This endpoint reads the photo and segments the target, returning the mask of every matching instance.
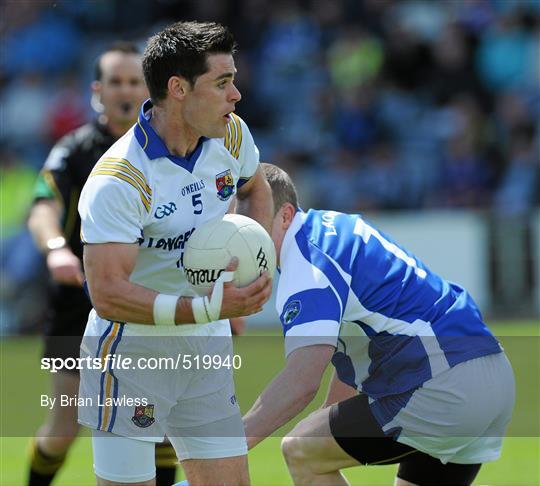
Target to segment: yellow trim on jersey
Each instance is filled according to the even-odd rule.
[[[100,358],[102,363],[104,363],[105,358],[109,353],[111,345],[118,333],[120,329],[120,323],[114,321],[112,328],[105,340],[101,350],[99,358]]]
[[[125,159],[106,159],[109,160],[117,160],[120,162],[108,162],[104,160],[100,161],[94,168],[89,177],[92,177],[98,175],[111,175],[127,182],[135,188],[136,188],[140,195],[141,200],[147,212],[150,210],[152,196],[152,192],[150,188],[147,184],[143,174],[139,170],[135,168]]]
[[[112,400],[106,400],[112,398],[111,393],[111,389],[113,380],[111,374],[107,369],[105,378],[104,397],[101,398],[101,403],[104,408],[102,422],[100,429],[101,430],[106,432],[110,424],[109,423],[109,419],[112,415],[111,410],[112,406],[108,404],[104,405]]]
[[[238,116],[231,112],[231,119],[227,127],[227,133],[225,137],[224,144],[227,149],[231,154],[234,157],[238,159],[240,153],[240,149],[242,142],[242,128],[240,120]]]
[[[228,149],[226,150],[231,150],[229,149],[230,145],[230,132],[229,125],[227,125],[227,132],[224,139],[224,146]]]
[[[97,166],[104,166],[106,162],[114,164],[111,165],[121,165],[119,166],[125,168],[134,173],[135,177],[141,185],[150,196],[152,195],[152,190],[148,185],[145,177],[143,173],[138,169],[131,164],[127,159],[120,158],[105,157],[98,162]]]
[[[150,200],[147,199],[147,196],[133,180],[116,170],[94,170],[90,175],[90,177],[101,175],[108,175],[116,177],[127,182],[136,189],[139,193],[142,202],[147,212],[150,210]]]
[[[242,128],[240,120],[238,116],[233,113],[231,115],[234,121],[237,128],[236,146],[235,151],[235,158],[238,158],[240,153],[240,149],[242,142],[243,135],[242,132]]]
[[[229,128],[231,132],[230,147],[230,151],[233,156],[235,156],[236,140],[238,135],[237,131],[237,127],[234,119],[231,114],[231,120],[229,124]]]
[[[93,172],[106,171],[111,171],[124,174],[124,175],[129,177],[147,197],[148,200],[151,200],[153,194],[147,188],[148,186],[141,184],[140,180],[134,173],[122,166],[117,164],[113,164],[104,162],[100,162],[94,169]]]
[[[224,146],[226,147],[228,151],[230,151],[230,147],[231,141],[230,142],[231,136],[230,124],[231,123],[227,124],[227,132],[225,136],[224,142]]]
[[[149,138],[145,130],[140,122],[140,120],[137,120],[137,123],[139,127],[143,133],[145,137],[145,143],[143,147],[143,150],[145,150],[148,144],[149,140]]]
[[[123,174],[118,169],[112,170],[108,170],[103,169],[99,170],[94,170],[90,175],[90,177],[101,175],[108,175],[116,177],[127,182],[139,192],[140,198],[147,212],[150,210],[150,200],[148,199],[148,195],[144,193],[138,185],[129,177]]]
[[[120,323],[114,321],[110,334],[106,339],[99,356],[101,360],[102,366],[106,364],[105,360],[106,356],[110,353],[110,349],[120,329]],[[101,399],[101,403],[104,404],[108,402],[107,398],[112,398],[111,394],[112,378],[113,378],[110,372],[106,370],[105,384],[104,389],[104,395]],[[112,406],[108,405],[104,406],[102,422],[101,425],[100,430],[105,431],[109,428],[109,417]]]

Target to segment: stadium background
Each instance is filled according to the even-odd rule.
[[[37,337],[44,310],[45,267],[24,227],[35,178],[52,144],[65,133],[92,118],[89,87],[95,56],[112,41],[123,37],[144,44],[147,37],[170,21],[184,19],[217,20],[230,26],[238,40],[238,85],[243,97],[236,111],[248,122],[265,161],[276,162],[290,172],[298,183],[302,206],[359,211],[414,250],[435,270],[468,286],[500,336],[523,336],[507,339],[518,377],[518,426],[514,426],[501,462],[485,467],[477,484],[540,485],[538,397],[540,359],[538,338],[540,323],[540,4],[539,0],[277,0],[181,0],[5,1],[0,2],[0,210],[0,324],[2,427],[0,484],[22,484],[27,432],[39,423],[42,413],[28,390],[47,390],[47,375],[37,369],[41,343]],[[241,402],[245,409],[264,384],[260,369],[276,372],[283,361],[279,338],[271,338],[271,345],[260,346],[257,359],[238,376]],[[251,462],[254,484],[288,484],[277,438],[255,450]],[[91,462],[87,440],[81,440],[58,484],[91,484]],[[355,484],[389,484],[393,469],[354,472]],[[252,322],[252,333],[277,332],[271,308]],[[23,423],[18,434],[5,424]],[[272,332],[258,330],[263,325],[273,325]]]

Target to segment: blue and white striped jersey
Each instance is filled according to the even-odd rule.
[[[501,352],[502,348],[483,322],[479,310],[470,296],[462,287],[446,281],[428,269],[424,264],[357,215],[344,214],[332,211],[311,210],[306,213],[298,211],[284,238],[281,251],[281,273],[277,293],[277,308],[284,330],[286,355],[300,347],[315,344],[331,344],[337,348],[332,360],[340,379],[375,399],[408,391],[458,363],[486,355]]]

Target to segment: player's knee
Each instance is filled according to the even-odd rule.
[[[306,452],[306,441],[308,438],[301,437],[285,436],[281,442],[281,450],[286,462],[290,466],[297,466],[308,463],[309,458]]]
[[[294,443],[297,439],[294,437],[284,436],[281,442],[281,451],[288,465],[291,462],[295,453],[294,447]]]

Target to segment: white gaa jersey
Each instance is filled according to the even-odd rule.
[[[225,214],[237,189],[256,172],[260,155],[247,126],[238,116],[232,114],[226,137],[222,139],[209,139],[202,137],[195,151],[186,158],[170,154],[166,146],[150,125],[151,103],[149,99],[143,104],[138,122],[101,157],[92,171],[82,191],[79,203],[81,222],[81,238],[84,244],[109,243],[139,243],[140,251],[130,281],[162,293],[187,296],[194,295],[184,275],[182,261],[185,243],[197,226],[209,220]],[[169,329],[181,333],[181,325]]]

